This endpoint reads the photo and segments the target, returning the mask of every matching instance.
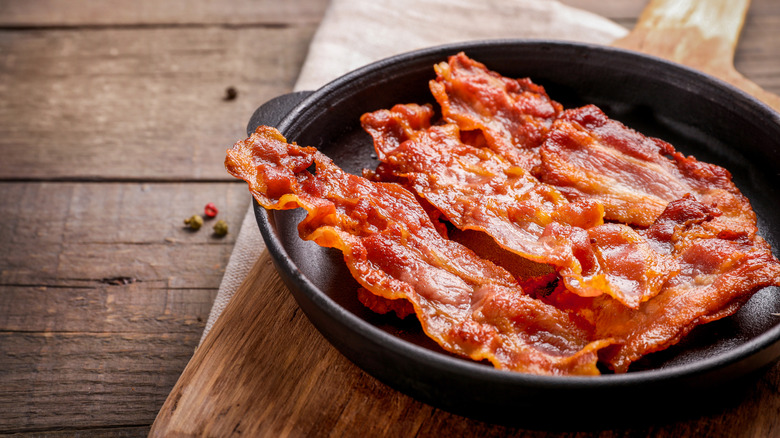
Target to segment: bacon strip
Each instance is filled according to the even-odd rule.
[[[742,303],[758,290],[771,285],[780,285],[780,263],[771,253],[769,245],[757,235],[723,233],[723,222],[718,220],[720,212],[697,201],[691,196],[686,196],[671,203],[647,231],[659,241],[666,241],[681,264],[681,273],[669,281],[661,293],[635,310],[629,309],[612,300],[603,298],[583,299],[560,288],[547,299],[559,308],[571,310],[593,323],[598,337],[610,337],[616,340],[615,344],[602,352],[601,359],[617,372],[627,372],[630,363],[649,353],[662,350],[677,343],[696,326],[728,316],[737,311]]]
[[[444,119],[458,125],[462,131],[481,131],[489,147],[514,165],[530,171],[540,163],[538,148],[545,139],[551,123],[559,116],[563,109],[560,104],[550,99],[543,88],[527,79],[510,79],[488,70],[485,65],[469,58],[464,53],[460,53],[434,66],[438,78],[428,83],[432,93],[442,109]]]
[[[260,127],[249,139],[237,143],[227,152],[226,167],[231,174],[248,182],[250,190],[260,204],[269,209],[303,208],[309,213],[299,225],[300,237],[342,251],[347,265],[361,286],[378,296],[388,299],[405,299],[411,303],[425,333],[448,351],[478,360],[487,359],[497,367],[537,374],[597,374],[597,351],[609,344],[610,340],[590,341],[590,330],[562,311],[526,295],[508,272],[477,256],[470,250],[441,236],[411,193],[397,184],[377,183],[344,172],[315,149],[290,145],[274,128]],[[316,174],[311,174],[307,169],[312,163],[316,163]]]
[[[628,226],[616,224],[602,224],[602,205],[589,201],[570,203],[552,186],[541,183],[527,172],[489,150],[461,143],[460,129],[455,124],[429,125],[433,112],[430,107],[411,104],[364,114],[361,120],[363,126],[373,137],[376,151],[384,167],[380,174],[389,173],[438,209],[459,229],[482,231],[494,238],[498,244],[514,253],[533,261],[555,265],[568,288],[581,296],[595,296],[606,293],[634,308],[658,293],[666,280],[676,273],[677,264],[664,254],[655,251],[647,240]]]
[[[730,173],[722,167],[697,161],[694,157],[686,157],[676,151],[672,145],[657,139],[647,137],[608,117],[597,107],[591,105],[566,111],[553,125],[540,151],[542,161],[541,180],[557,187],[571,200],[589,199],[604,204],[606,219],[642,226],[650,226],[671,201],[679,199],[686,194],[691,194],[704,203],[717,204],[726,217],[749,223],[756,221],[747,200],[732,183]]]

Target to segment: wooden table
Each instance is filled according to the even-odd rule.
[[[197,345],[249,200],[244,184],[231,179],[222,168],[225,149],[244,136],[247,118],[261,102],[291,89],[311,38],[327,5],[327,0],[136,1],[94,0],[76,2],[0,0],[0,283],[0,434],[144,436]],[[720,414],[650,428],[569,434],[573,436],[761,436],[780,435],[780,366],[773,366],[743,398]],[[769,91],[780,94],[780,4],[775,0],[753,0],[734,62],[740,71]],[[443,430],[456,436],[467,431],[491,435],[520,432],[447,415],[433,415],[435,409],[420,404],[411,434],[434,435]],[[567,4],[591,10],[632,28],[646,0],[565,0]],[[214,201],[232,231],[223,239],[212,234],[210,221],[198,233],[185,230],[181,220],[203,210],[203,205]],[[532,436],[555,436],[538,430]]]

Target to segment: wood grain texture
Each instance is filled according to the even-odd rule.
[[[216,288],[219,284],[241,221],[250,201],[243,183],[196,184],[176,183],[164,184],[142,183],[0,183],[0,239],[5,250],[0,252],[0,284],[20,286],[80,287],[92,285],[101,280],[124,276],[149,285],[162,285],[173,288]],[[207,202],[214,202],[222,209],[218,218],[224,218],[233,232],[224,238],[214,237],[208,220],[201,231],[193,233],[184,226],[183,219],[200,212]]]
[[[329,0],[247,0],[215,1],[167,0],[163,2],[152,0],[137,0],[130,2],[119,0],[80,0],[77,8],[69,3],[55,0],[0,0],[0,26],[12,27],[77,26],[133,26],[199,24],[225,24],[236,25],[259,24],[282,25],[319,22]]]
[[[157,412],[157,406],[149,401],[166,396],[181,371],[170,365],[184,363],[191,355],[198,336],[177,334],[153,334],[131,333],[121,335],[97,333],[14,333],[0,332],[0,377],[3,395],[0,399],[0,433],[9,433],[64,428],[104,427],[109,424],[133,427],[146,425]]]
[[[635,50],[668,59],[694,68],[726,81],[759,99],[780,112],[780,95],[765,90],[736,70],[734,60],[738,40],[751,0],[710,0],[703,2],[696,0],[652,0],[642,13],[636,26],[627,36],[615,42],[614,46]]]
[[[216,2],[195,0],[184,2],[28,2],[0,1],[0,318],[0,432],[33,436],[146,436],[153,419],[196,347],[249,201],[245,186],[226,175],[222,164],[225,149],[244,136],[247,119],[261,102],[291,89],[312,34],[324,10],[325,1],[255,2]],[[201,210],[207,201],[217,203],[232,232],[225,238],[213,237],[209,223],[195,234],[184,229],[182,219]],[[229,86],[238,91],[235,99],[225,99]]]
[[[137,436],[146,433],[161,404],[195,349],[206,321],[250,197],[241,183],[25,183],[0,183],[0,366],[0,433],[44,431],[57,428],[73,429],[70,435],[99,433],[108,426],[119,426]],[[233,232],[222,238],[212,236],[208,221],[203,229],[194,233],[183,228],[182,218],[201,211],[206,202],[216,202]],[[123,434],[113,428],[104,435]]]
[[[773,2],[754,0],[748,12],[734,59],[734,64],[737,70],[764,89],[775,94],[780,94],[780,74],[777,67],[780,57],[780,2]],[[767,3],[773,4],[775,8],[766,7]]]
[[[225,28],[221,27],[189,28],[120,29],[0,31],[0,119],[7,122],[0,124],[0,180],[192,180],[233,180],[224,170],[224,151],[245,136],[247,121],[257,106],[271,98],[291,90],[316,25],[280,27]],[[232,87],[238,92],[235,99],[226,101],[226,90]]]

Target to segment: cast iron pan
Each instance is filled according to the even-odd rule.
[[[256,218],[269,250],[286,285],[313,324],[345,356],[375,378],[422,401],[457,414],[493,422],[548,428],[602,427],[692,415],[740,401],[738,390],[755,384],[755,375],[780,356],[780,316],[780,295],[774,287],[759,291],[736,315],[698,328],[679,344],[635,363],[628,374],[593,377],[546,377],[509,372],[449,355],[423,335],[418,323],[377,315],[365,309],[356,299],[357,282],[349,274],[340,252],[300,240],[296,227],[305,214],[300,210],[269,213],[255,203]],[[730,169],[737,185],[751,201],[759,219],[761,234],[776,249],[780,243],[780,178],[775,166],[780,162],[780,116],[756,100],[721,81],[662,60],[614,48],[548,41],[498,40],[435,47],[385,59],[345,75],[318,90],[283,96],[258,109],[248,124],[250,134],[260,124],[276,125],[289,141],[317,147],[347,171],[354,173],[377,165],[370,137],[358,126],[361,114],[401,103],[434,103],[427,84],[434,76],[433,65],[460,51],[508,77],[527,77],[544,86],[551,97],[570,108],[593,102],[610,116],[645,134],[665,139],[683,152]]]

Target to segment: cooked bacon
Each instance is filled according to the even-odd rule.
[[[590,201],[570,203],[552,186],[541,183],[524,170],[511,164],[491,150],[461,143],[460,129],[454,124],[430,125],[433,110],[429,107],[410,104],[365,114],[361,118],[362,126],[373,136],[375,148],[383,166],[381,174],[391,173],[390,179],[399,180],[437,208],[459,229],[482,231],[494,238],[499,245],[527,259],[556,266],[569,289],[582,296],[595,296],[606,293],[634,308],[658,293],[666,280],[676,273],[677,265],[666,254],[656,251],[646,239],[628,226],[616,224],[601,224],[601,205]]]
[[[511,79],[489,70],[486,66],[460,53],[434,66],[438,78],[430,82],[431,91],[441,107],[444,119],[458,125],[464,139],[468,137],[470,143],[488,147],[511,163],[531,172],[542,181],[554,186],[570,200],[595,200],[605,207],[604,219],[644,227],[651,225],[668,203],[690,193],[703,203],[717,203],[725,215],[722,220],[756,220],[742,215],[746,201],[733,184],[729,172],[723,168],[682,155],[666,142],[645,136],[608,117],[594,105],[563,111],[560,104],[550,99],[543,88],[526,79]]]
[[[289,145],[277,131],[264,127],[229,151],[225,164],[232,174],[247,181],[257,201],[269,210],[302,207],[309,213],[299,226],[300,237],[341,250],[353,275],[361,285],[358,299],[376,312],[415,313],[426,333],[447,351],[493,363],[496,367],[538,374],[598,374],[597,358],[616,372],[626,372],[637,359],[675,344],[696,326],[731,315],[758,290],[770,285],[780,286],[780,264],[758,232],[754,212],[725,169],[684,156],[667,143],[638,134],[592,106],[566,111],[527,79],[507,79],[460,54],[436,66],[437,78],[428,85],[442,107],[443,123],[431,126],[432,107],[405,105],[363,116],[363,122],[373,136],[382,165],[365,173],[372,181],[345,173],[314,149]],[[461,230],[446,231],[438,217],[444,217]],[[489,233],[497,244],[484,246],[480,240]],[[535,262],[516,263],[518,253]],[[535,261],[555,265],[554,273]],[[474,246],[483,258],[459,242]],[[306,170],[316,163],[316,175]],[[504,256],[508,248],[515,261]]]
[[[734,185],[727,170],[680,154],[669,143],[647,137],[609,118],[594,105],[565,111],[552,125],[541,147],[537,149],[542,163],[533,172],[541,181],[555,186],[571,201],[593,200],[605,206],[605,219],[649,229],[636,229],[648,245],[644,249],[671,256],[678,265],[674,276],[659,279],[660,292],[634,309],[609,296],[582,297],[561,286],[546,299],[557,307],[574,312],[595,325],[597,336],[616,339],[616,343],[601,352],[602,360],[617,372],[626,372],[630,364],[645,355],[674,345],[696,326],[731,315],[755,292],[768,285],[780,285],[780,268],[768,245],[757,234],[756,217],[748,201]],[[613,255],[616,261],[626,260],[637,253],[628,248]],[[478,129],[509,130],[486,124]],[[478,101],[474,107],[483,108],[484,101]],[[494,123],[503,124],[505,120],[498,118]],[[518,146],[528,154],[530,149]],[[600,227],[588,229],[590,234]],[[449,114],[451,120],[461,120]],[[474,98],[491,94],[486,92]],[[459,109],[465,115],[469,110]],[[492,137],[485,134],[488,143]]]
[[[379,160],[383,163],[384,172],[390,172],[396,180],[402,181],[438,209],[460,229],[479,229],[493,235],[505,236],[518,253],[532,260],[542,261],[546,243],[539,240],[546,226],[553,222],[585,228],[601,224],[602,210],[595,202],[570,203],[553,187],[539,182],[522,169],[515,166],[489,150],[477,148],[460,142],[459,128],[453,124],[431,126],[430,119],[433,114],[431,106],[397,105],[391,110],[382,110],[362,115],[362,127],[372,135]]]
[[[603,297],[589,299],[576,296],[560,288],[546,299],[559,308],[571,310],[595,325],[597,337],[613,338],[617,342],[601,352],[601,359],[617,372],[625,372],[632,362],[650,353],[662,350],[678,342],[695,327],[733,314],[746,299],[763,287],[780,284],[780,265],[765,241],[754,233],[723,233],[723,222],[718,220],[721,212],[697,201],[691,196],[685,196],[679,200],[672,201],[647,232],[661,242],[665,242],[681,265],[681,272],[670,280],[658,295],[641,305],[637,310],[629,309],[614,300]]]
[[[410,302],[426,334],[448,351],[479,360],[487,359],[497,367],[537,374],[599,374],[596,365],[598,350],[609,344],[610,340],[590,341],[589,328],[562,311],[526,295],[508,272],[492,263],[478,257],[467,248],[440,235],[411,193],[397,184],[377,183],[344,172],[315,149],[288,144],[281,134],[273,128],[261,127],[248,139],[239,142],[227,152],[226,167],[231,174],[248,182],[255,199],[267,209],[304,208],[308,214],[298,227],[301,237],[323,246],[341,249],[350,270],[361,286],[379,297],[393,300],[402,299]],[[307,169],[313,162],[317,171],[312,175]]]
[[[691,194],[704,203],[718,205],[720,210],[725,213],[724,220],[728,218],[756,222],[747,201],[732,182],[728,171],[716,165],[700,162],[692,157],[686,157],[675,150],[673,146],[661,140],[645,136],[608,117],[597,107],[591,105],[566,111],[553,125],[541,149],[542,165],[540,174],[542,180],[557,187],[571,200],[592,199],[605,205],[605,219],[644,227],[652,224],[670,202],[679,199],[686,194]]]
[[[514,165],[530,171],[540,163],[538,148],[544,140],[551,124],[563,110],[560,104],[550,99],[544,88],[526,79],[510,79],[490,70],[483,64],[468,58],[464,53],[460,53],[434,66],[438,78],[428,83],[433,95],[441,107],[444,118],[458,125],[463,132],[481,130],[489,147]]]

